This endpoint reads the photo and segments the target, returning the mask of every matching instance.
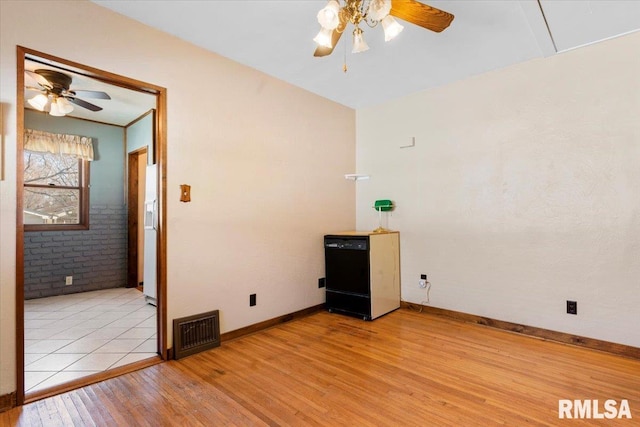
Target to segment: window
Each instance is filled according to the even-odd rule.
[[[33,151],[25,147],[24,156],[24,173],[23,214],[25,231],[61,230],[65,229],[70,230],[89,229],[89,216],[88,212],[89,200],[89,162],[75,154],[57,152]]]

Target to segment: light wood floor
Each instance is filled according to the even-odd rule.
[[[0,425],[156,426],[165,425],[191,426],[248,425],[407,426],[576,425],[585,425],[600,421],[604,425],[633,426],[640,422],[640,361],[542,340],[402,309],[371,322],[323,312],[228,342],[216,349],[177,361],[171,361],[1,413]],[[558,420],[558,399],[628,400],[633,419],[607,420]]]

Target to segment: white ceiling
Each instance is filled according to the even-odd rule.
[[[352,108],[361,108],[521,62],[554,54],[565,50],[640,29],[640,1],[620,1],[540,0],[544,16],[537,0],[505,0],[489,1],[471,0],[421,1],[456,15],[451,26],[442,33],[436,33],[402,21],[406,29],[393,41],[384,43],[382,29],[364,27],[365,38],[372,49],[355,55],[350,52],[351,37],[345,33],[332,55],[322,58],[312,57],[316,45],[312,40],[319,28],[316,13],[326,4],[326,0],[284,0],[146,1],[92,0],[98,4],[202,47]],[[349,68],[346,74],[341,70],[345,59]]]
[[[383,29],[363,27],[370,50],[359,54],[350,53],[351,37],[347,32],[331,55],[323,58],[312,57],[316,46],[312,39],[320,28],[315,17],[327,0],[247,0],[153,1],[91,0],[98,4],[214,52],[352,108],[364,108],[389,100],[532,59],[544,57],[640,29],[640,0],[608,0],[592,1],[570,0],[501,0],[493,1],[471,0],[436,0],[423,2],[456,15],[451,26],[440,34],[401,21],[406,29],[390,43],[383,42]],[[91,112],[77,106],[71,116],[120,125],[129,123],[155,106],[155,96],[101,83],[67,67],[64,71],[73,77],[72,89],[100,90],[111,94],[112,100],[85,99],[105,109],[99,112]],[[26,68],[30,70],[62,66],[51,62],[35,63],[27,61]],[[346,59],[348,73],[342,70]],[[35,95],[32,91],[27,91],[27,97]]]

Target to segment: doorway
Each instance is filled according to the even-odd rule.
[[[144,184],[146,182],[147,148],[143,148],[128,153],[128,184],[127,189],[128,211],[128,272],[127,287],[132,288],[137,288],[142,291],[144,284],[144,206],[145,199]]]
[[[126,77],[117,75],[19,46],[17,50],[18,55],[17,76],[17,98],[18,102],[17,117],[18,143],[18,171],[24,171],[24,151],[25,119],[25,61],[30,60],[40,61],[44,68],[53,67],[116,87],[147,94],[156,98],[153,118],[154,144],[147,155],[154,160],[157,166],[155,181],[157,187],[156,216],[155,274],[157,278],[154,290],[157,294],[157,304],[153,320],[157,329],[157,353],[160,357],[153,360],[144,361],[132,366],[123,366],[118,369],[118,374],[128,370],[138,369],[142,365],[157,363],[158,360],[167,358],[166,315],[166,191],[164,183],[166,178],[166,89]],[[41,393],[25,395],[25,265],[24,201],[24,177],[22,173],[17,173],[17,202],[18,212],[17,219],[16,268],[17,380],[17,394],[18,404],[24,403],[109,378],[113,374],[108,371],[98,374],[90,375],[52,389],[45,390]]]

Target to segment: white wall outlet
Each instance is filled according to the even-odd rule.
[[[72,285],[73,283],[73,276],[66,276],[65,281],[65,285]]]
[[[423,289],[427,287],[427,281],[425,280],[419,280],[418,286],[420,287],[418,288],[423,288]]]

